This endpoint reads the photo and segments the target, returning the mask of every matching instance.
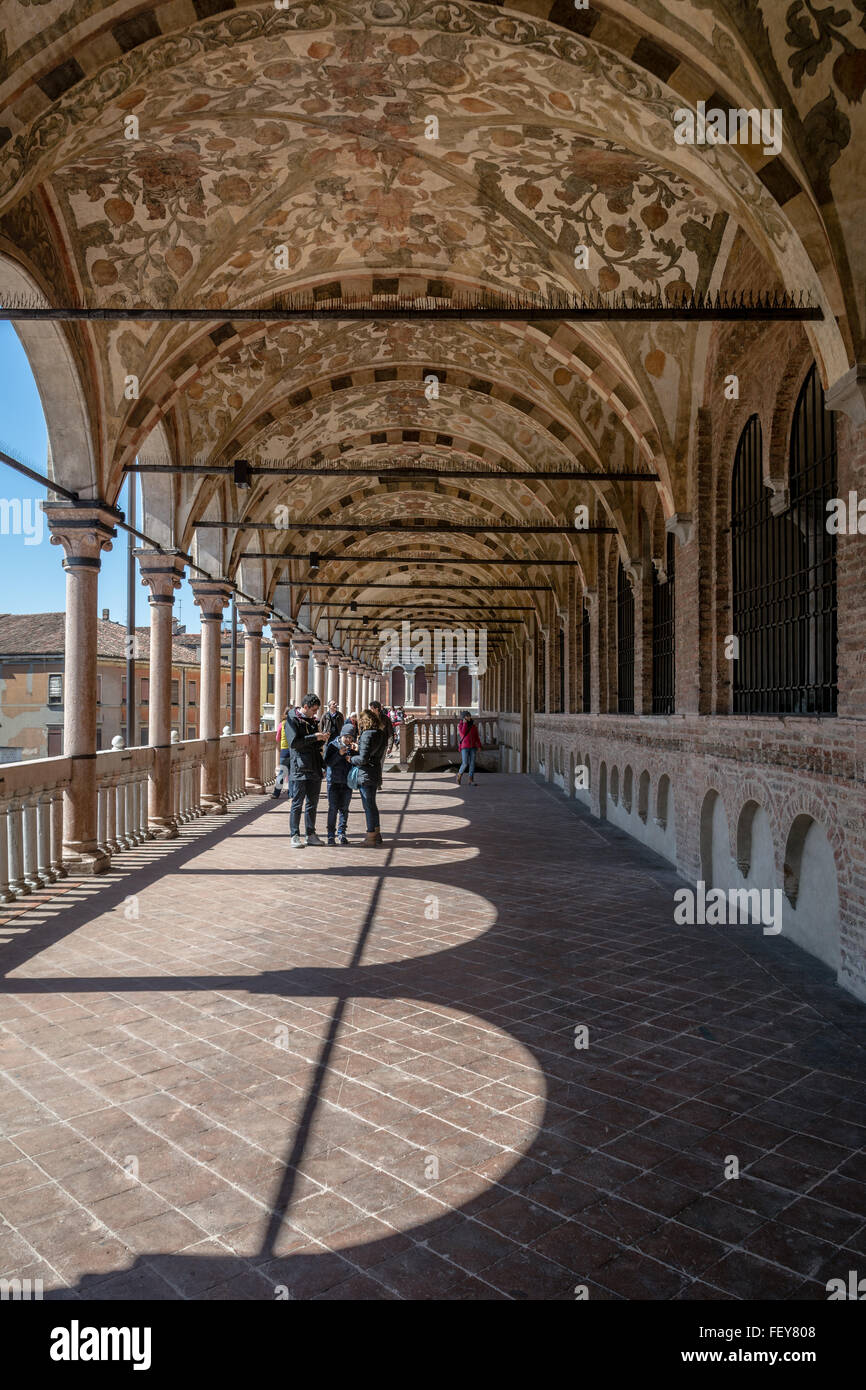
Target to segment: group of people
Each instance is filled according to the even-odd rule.
[[[327,838],[328,845],[348,845],[347,820],[353,790],[358,789],[366,817],[366,846],[383,845],[376,795],[382,784],[382,764],[395,736],[393,722],[377,700],[359,715],[354,710],[345,719],[332,699],[322,715],[320,696],[310,691],[296,709],[287,708],[276,732],[280,766],[273,794],[276,800],[287,782],[290,799],[290,842],[292,849],[323,844],[314,827],[323,780],[326,780],[328,797]],[[300,837],[301,813],[304,817],[305,841]]]
[[[375,847],[384,844],[380,829],[377,793],[382,784],[384,758],[397,741],[399,726],[406,720],[402,706],[387,712],[377,700],[359,714],[354,710],[344,717],[332,699],[323,713],[319,695],[310,691],[297,708],[287,708],[275,733],[280,762],[273,795],[278,800],[286,785],[290,799],[290,844],[293,849],[324,844],[314,828],[323,779],[328,789],[327,845],[348,845],[347,824],[353,789],[359,791],[366,818],[366,846]],[[471,786],[475,784],[476,753],[482,747],[477,727],[467,711],[458,725],[461,765],[457,785],[468,771]],[[304,818],[305,839],[301,837],[301,814]]]

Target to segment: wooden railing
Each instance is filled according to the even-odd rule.
[[[63,797],[72,780],[72,760],[63,756],[0,765],[0,904],[14,901],[67,875],[63,862]],[[101,854],[109,856],[153,838],[148,825],[148,779],[155,755],[149,746],[126,748],[118,737],[111,750],[98,752],[95,761],[97,804],[96,846]],[[272,731],[222,736],[219,749],[220,795],[228,803],[245,795],[245,765],[249,739],[260,739],[261,777],[265,786],[272,784],[276,774],[277,754]],[[203,739],[172,744],[170,768],[172,817],[180,825],[206,813],[201,796],[202,772],[206,746]]]

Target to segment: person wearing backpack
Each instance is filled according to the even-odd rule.
[[[367,832],[364,845],[369,847],[383,844],[379,823],[379,813],[376,797],[382,778],[382,763],[387,745],[387,737],[374,713],[369,709],[364,709],[359,722],[360,734],[357,746],[357,753],[351,758],[352,768],[357,769],[356,778],[350,778],[350,784],[356,779],[365,813]]]
[[[293,849],[303,847],[300,832],[300,817],[303,809],[305,818],[306,846],[321,845],[322,841],[315,832],[315,819],[323,775],[322,744],[328,740],[328,733],[318,728],[318,719],[321,702],[317,694],[311,692],[304,696],[303,704],[290,713],[284,722],[291,755],[291,774],[293,789],[290,817],[290,844]]]
[[[327,771],[328,803],[327,832],[329,845],[346,845],[350,843],[346,834],[347,818],[352,795],[352,788],[348,782],[351,769],[350,759],[357,746],[355,742],[356,731],[351,721],[346,721],[339,735],[325,745],[324,758]]]
[[[461,752],[461,765],[457,775],[457,785],[461,786],[462,776],[468,771],[470,785],[477,785],[474,779],[476,756],[482,745],[478,729],[468,711],[465,711],[458,727],[459,748]]]
[[[294,791],[290,773],[291,761],[291,750],[289,745],[286,724],[291,710],[287,707],[283,713],[282,719],[275,733],[279,765],[272,795],[274,800],[279,800],[283,787],[287,788],[288,799],[291,801]]]

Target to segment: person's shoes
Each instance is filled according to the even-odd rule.
[[[298,849],[304,847],[302,840],[299,834],[295,834],[291,836],[290,847],[293,849]]]
[[[342,846],[349,846],[350,842],[347,836],[343,833],[338,839],[337,843]]]
[[[457,786],[460,786],[461,784],[462,777],[462,773],[458,773],[456,777],[456,782]]]
[[[477,784],[473,778],[470,778],[469,785],[474,786],[478,785]]]
[[[307,846],[322,846],[323,842],[319,836],[315,833],[306,835],[306,842]]]
[[[327,841],[328,846],[335,846],[337,842],[334,837],[329,837]]]
[[[379,842],[377,839],[376,832],[366,832],[364,843],[365,847],[376,847]]]
[[[373,832],[375,837],[375,841],[377,845],[382,845],[383,841],[381,833],[379,829],[378,829]]]

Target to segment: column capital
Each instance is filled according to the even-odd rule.
[[[139,568],[142,584],[150,588],[149,603],[172,602],[174,590],[180,587],[186,564],[185,558],[178,551],[158,551],[152,548],[138,548],[133,552],[139,563]]]
[[[665,524],[665,531],[673,533],[681,546],[687,545],[691,540],[693,529],[693,518],[691,514],[683,513],[676,513],[667,518]]]
[[[825,396],[825,405],[828,410],[841,411],[849,417],[856,428],[866,423],[866,363],[858,363],[829,386]]]
[[[269,612],[268,608],[263,605],[248,604],[237,606],[238,619],[244,627],[245,637],[250,638],[261,638],[264,625],[268,622]]]
[[[340,652],[336,650],[330,650],[327,654],[327,663],[330,668],[335,669],[341,666],[342,658]]]
[[[345,654],[339,654],[339,664],[341,668],[346,671],[351,672],[353,665],[353,659]]]
[[[329,654],[329,649],[326,643],[319,640],[314,640],[312,644],[312,655],[314,660],[318,663],[324,664]]]
[[[224,609],[230,601],[233,590],[231,583],[227,580],[216,579],[212,580],[190,579],[190,585],[195,605],[200,608],[202,622],[216,619],[221,621]]]
[[[290,645],[297,625],[293,620],[287,620],[273,619],[269,624],[272,637],[275,647],[285,647]]]
[[[101,504],[85,505],[61,502],[43,503],[43,510],[51,535],[51,544],[63,546],[64,551],[63,568],[69,570],[80,568],[99,569],[101,552],[112,548],[111,543],[116,536],[114,511]]]
[[[306,635],[292,636],[292,646],[297,656],[304,659],[308,659],[313,646],[313,639]]]

